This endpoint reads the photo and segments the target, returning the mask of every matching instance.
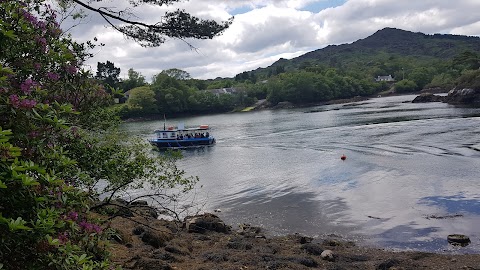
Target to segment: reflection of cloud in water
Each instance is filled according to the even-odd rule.
[[[448,234],[438,233],[442,229],[438,227],[427,227],[417,228],[416,223],[413,222],[406,225],[400,225],[385,231],[375,236],[369,241],[373,241],[376,245],[385,246],[390,247],[388,248],[406,250],[406,249],[433,252],[441,252],[454,253],[460,251],[463,253],[478,253],[478,244],[470,245],[466,247],[461,247],[461,248],[448,244],[447,237]]]
[[[256,194],[247,198],[237,198],[217,207],[228,210],[219,214],[226,222],[235,226],[235,224],[247,223],[264,228],[271,234],[281,234],[300,233],[310,235],[314,235],[329,234],[333,233],[341,235],[351,231],[347,223],[348,217],[343,214],[348,207],[346,203],[342,199],[318,200],[316,193],[306,192],[294,193],[293,192],[280,196],[274,197],[267,201],[263,199],[270,196],[263,194]],[[264,203],[254,203],[262,201]],[[253,217],[250,213],[255,213]],[[340,222],[340,220],[345,220],[345,222]],[[246,216],[250,219],[245,220]],[[229,212],[228,209],[234,209]]]
[[[456,213],[465,212],[480,215],[480,199],[467,198],[463,195],[460,194],[452,196],[433,196],[422,198],[420,201],[421,204],[432,206],[436,206],[440,207],[444,209],[449,213]]]

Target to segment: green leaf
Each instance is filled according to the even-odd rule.
[[[6,184],[4,184],[0,179],[0,188],[6,189],[7,188]]]
[[[5,35],[7,37],[11,39],[16,39],[17,37],[14,33],[14,31],[12,30],[8,30],[10,31],[4,31],[2,32],[4,36]]]
[[[41,184],[32,177],[26,175],[22,175],[22,183],[24,186],[28,186],[39,185]]]
[[[28,223],[20,217],[19,216],[16,220],[10,219],[9,223],[8,224],[10,231],[25,230],[32,230],[32,229],[24,224]]]
[[[60,243],[59,239],[53,238],[49,235],[46,236],[46,237],[49,244],[53,246],[58,246]]]

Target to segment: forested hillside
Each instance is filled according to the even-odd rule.
[[[274,74],[278,70],[290,71],[318,65],[352,71],[365,71],[372,76],[393,74],[400,75],[401,68],[408,69],[420,65],[426,65],[433,62],[437,63],[452,59],[465,51],[480,52],[480,38],[466,36],[442,34],[429,35],[421,33],[416,33],[393,28],[385,28],[364,39],[361,39],[350,44],[332,45],[305,54],[290,60],[280,59],[269,67],[252,71],[258,78]]]
[[[184,71],[176,69],[165,70],[155,76],[151,84],[146,84],[140,89],[133,89],[130,98],[122,107],[124,117],[148,115],[160,115],[199,114],[240,110],[261,99],[267,99],[272,107],[281,102],[290,102],[296,104],[308,104],[355,97],[376,95],[383,91],[402,93],[419,91],[426,88],[433,88],[437,91],[448,91],[456,86],[475,87],[476,83],[472,83],[471,78],[477,78],[480,66],[480,38],[454,35],[416,33],[392,28],[385,28],[364,39],[359,40],[350,44],[332,45],[313,51],[292,59],[280,59],[270,66],[251,71],[245,71],[232,78],[219,78],[212,80],[194,80]],[[135,78],[130,79],[119,85],[126,91],[133,87],[131,83]],[[379,80],[379,76],[387,76],[388,80]],[[223,91],[213,90],[226,88],[235,90]],[[126,84],[132,87],[125,88]]]

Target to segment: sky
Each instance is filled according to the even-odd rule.
[[[480,0],[292,0],[192,0],[179,2],[170,8],[179,8],[203,19],[213,19],[220,22],[234,16],[233,24],[222,35],[210,40],[186,40],[197,49],[193,51],[183,40],[169,39],[158,48],[144,48],[114,30],[97,14],[90,14],[72,29],[70,20],[61,24],[78,42],[96,39],[106,45],[92,50],[94,57],[86,61],[85,68],[96,72],[97,62],[111,61],[121,69],[121,78],[126,80],[128,69],[132,68],[143,75],[149,81],[155,75],[166,69],[177,68],[188,72],[194,79],[208,79],[233,77],[241,72],[254,70],[260,67],[267,67],[281,58],[290,59],[327,46],[348,43],[365,38],[386,27],[390,27],[429,34],[435,33],[480,36]],[[133,14],[130,18],[152,23],[160,21],[166,7],[144,5],[129,9]],[[103,0],[95,6],[113,7],[121,10],[129,5],[127,0]]]

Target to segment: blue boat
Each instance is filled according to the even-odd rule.
[[[177,128],[171,127],[165,128],[161,130],[154,130],[155,138],[149,141],[152,145],[156,146],[160,149],[177,149],[198,147],[203,146],[207,146],[215,144],[215,138],[210,134],[210,130],[208,125],[200,125],[199,127],[191,128],[184,128],[182,124],[182,126]]]

